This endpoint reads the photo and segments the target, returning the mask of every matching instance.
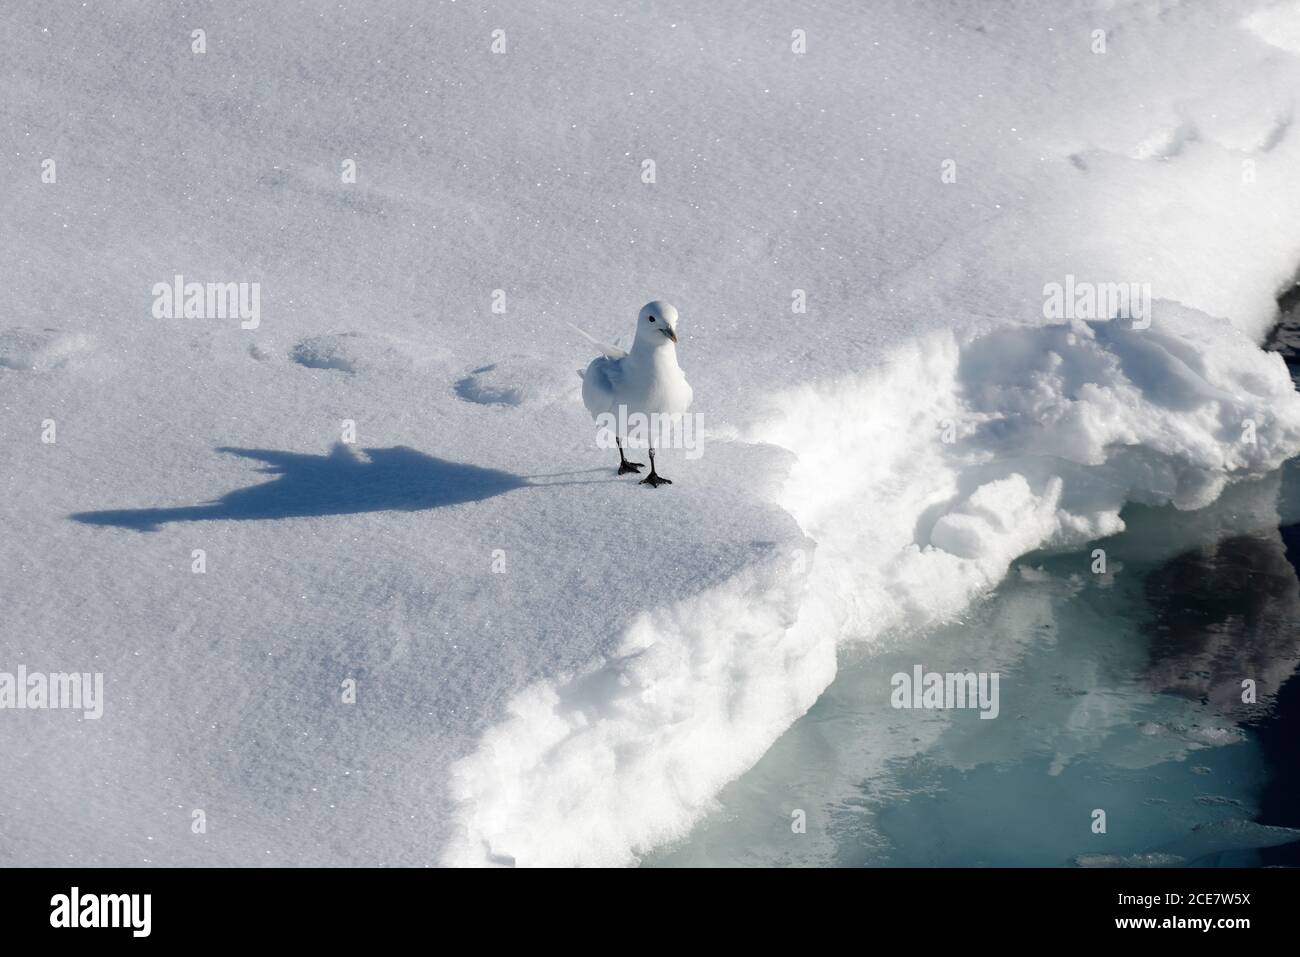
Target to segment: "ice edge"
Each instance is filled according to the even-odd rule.
[[[817,546],[779,556],[687,601],[641,614],[626,630],[618,653],[579,674],[535,683],[511,701],[508,714],[452,772],[456,834],[442,855],[445,865],[628,865],[656,846],[682,837],[707,813],[718,790],[753,765],[834,679],[838,646],[948,619],[997,585],[1017,557],[1041,547],[1074,547],[1121,530],[1120,510],[1128,501],[1202,508],[1232,482],[1268,473],[1300,450],[1300,402],[1283,361],[1227,322],[1170,301],[1157,303],[1150,329],[1133,328],[1121,321],[1004,328],[965,339],[941,333],[900,348],[879,372],[789,391],[742,433],[746,440],[781,445],[795,456],[780,502]],[[570,706],[579,683],[583,706]]]

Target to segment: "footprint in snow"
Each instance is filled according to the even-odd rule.
[[[455,382],[454,389],[457,396],[465,401],[477,404],[513,407],[543,404],[574,397],[577,391],[570,379],[550,364],[525,356],[511,356],[496,362],[474,369]]]
[[[347,332],[309,337],[301,340],[291,349],[290,358],[296,363],[307,368],[339,371],[349,373],[395,373],[416,371],[429,365],[446,361],[450,355],[448,350],[401,337],[353,332]]]
[[[32,329],[17,327],[0,330],[0,371],[4,369],[40,373],[47,373],[63,367],[91,350],[94,341],[89,335],[66,332],[55,329]]]

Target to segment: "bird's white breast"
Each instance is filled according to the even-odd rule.
[[[666,348],[643,351],[637,350],[618,359],[598,358],[591,363],[584,377],[583,392],[584,403],[593,416],[608,413],[616,414],[622,405],[628,413],[659,414],[679,414],[685,412],[692,402],[693,392],[676,360],[675,350]]]

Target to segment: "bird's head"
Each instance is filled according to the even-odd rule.
[[[636,338],[648,346],[654,347],[677,342],[676,328],[678,321],[678,313],[675,307],[666,302],[656,300],[646,304],[640,311],[636,333]]]

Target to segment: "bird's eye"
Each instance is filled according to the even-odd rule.
[[[649,318],[649,322],[654,323],[656,320],[654,316],[650,316]]]

